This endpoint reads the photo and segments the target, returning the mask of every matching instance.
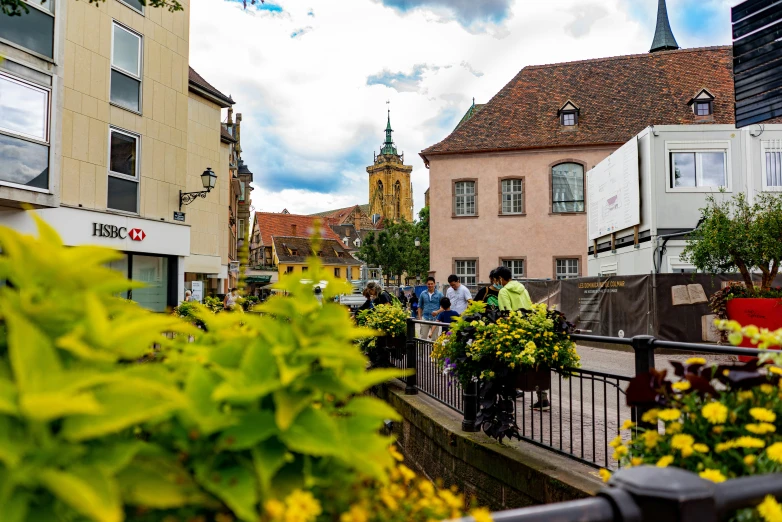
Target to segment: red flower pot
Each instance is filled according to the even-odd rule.
[[[782,327],[782,299],[770,298],[736,298],[728,301],[726,308],[728,319],[736,321],[743,326],[748,326],[753,325],[759,328],[765,328],[771,330],[776,330]],[[756,348],[746,336],[739,346],[749,348]],[[748,361],[753,359],[753,357],[747,356],[739,356],[740,361]]]

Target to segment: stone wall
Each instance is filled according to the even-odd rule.
[[[500,445],[483,434],[461,432],[461,417],[424,395],[404,396],[404,387],[390,384],[376,389],[376,394],[393,406],[402,415],[403,421],[393,423],[392,430],[409,467],[433,480],[441,479],[446,487],[455,485],[469,497],[475,498],[479,504],[496,511],[582,498],[595,494],[601,486],[594,469],[530,444]]]

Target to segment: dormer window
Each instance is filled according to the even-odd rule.
[[[573,127],[578,124],[579,108],[573,104],[569,99],[558,111],[558,115],[560,119],[560,125],[567,127]]]
[[[702,89],[699,93],[694,96],[688,103],[691,107],[695,116],[699,118],[708,117],[713,115],[713,102],[715,98],[708,90]]]
[[[355,247],[361,248],[361,242],[360,238],[356,238],[353,243]]]

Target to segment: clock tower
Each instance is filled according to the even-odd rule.
[[[412,166],[404,165],[404,154],[399,154],[392,138],[393,132],[390,121],[390,109],[385,134],[385,139],[379,154],[375,153],[374,158],[374,164],[366,168],[369,175],[369,197],[370,215],[374,219],[377,214],[385,220],[402,220],[413,222],[413,197],[411,179]]]

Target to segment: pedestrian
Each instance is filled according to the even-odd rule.
[[[403,288],[399,288],[399,294],[398,298],[403,308],[407,308],[408,302],[405,292]]]
[[[436,314],[433,312],[440,312],[439,308],[440,300],[444,297],[442,293],[436,289],[436,283],[434,277],[429,276],[426,281],[426,290],[422,291],[418,297],[418,318],[427,321],[436,321]],[[430,325],[420,324],[419,337],[425,339],[430,338],[436,328],[435,326]]]
[[[415,293],[414,287],[409,300],[410,307],[411,313],[411,318],[418,318],[418,299]]]
[[[502,287],[497,276],[497,269],[493,269],[489,275],[490,281],[490,285],[481,288],[476,295],[474,300],[487,303],[487,307],[499,308],[499,291]]]
[[[532,305],[531,299],[527,290],[521,283],[512,279],[512,275],[509,267],[497,267],[496,274],[502,287],[498,294],[500,310],[508,310],[512,311],[522,309],[531,309]]]
[[[192,299],[192,294],[191,290],[186,290],[185,293],[184,301],[186,302],[190,302]]]
[[[437,321],[443,323],[450,323],[454,322],[455,318],[461,315],[451,309],[451,300],[447,297],[443,297],[440,301],[440,307],[443,311],[439,313],[437,317]],[[449,330],[446,327],[445,330]]]
[[[393,304],[393,297],[385,290],[384,290],[380,284],[373,282],[369,282],[366,288],[369,294],[372,299],[372,303],[373,307],[384,304]]]
[[[372,298],[368,288],[365,288],[362,293],[366,300],[357,311],[358,312],[365,310],[369,310],[369,309],[373,308]]]
[[[472,301],[472,296],[468,288],[460,283],[460,279],[457,275],[453,274],[448,277],[448,282],[450,287],[447,291],[446,296],[450,300],[452,310],[461,315]]]
[[[223,306],[224,310],[229,311],[233,310],[237,303],[238,297],[237,292],[237,288],[231,288],[229,292],[224,296]]]

